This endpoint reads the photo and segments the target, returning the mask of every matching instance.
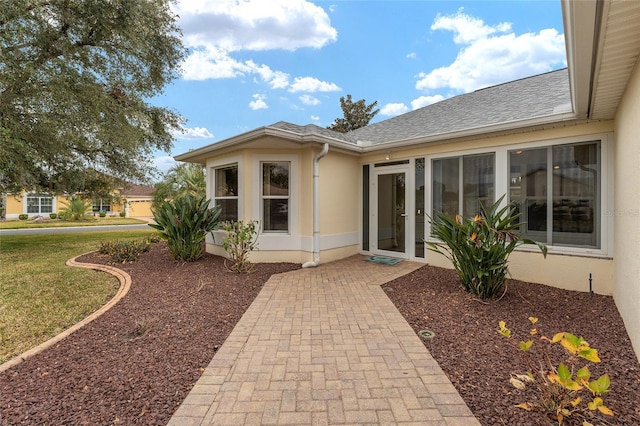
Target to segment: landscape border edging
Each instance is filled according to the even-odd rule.
[[[114,296],[102,307],[74,325],[48,340],[0,365],[0,373],[20,363],[54,345],[97,318],[106,312],[124,297],[128,292],[132,282],[129,274],[122,270],[108,265],[85,263],[76,262],[76,259],[82,256],[94,252],[88,252],[69,259],[66,263],[67,266],[91,269],[108,273],[114,276],[119,280],[120,284],[119,288]]]

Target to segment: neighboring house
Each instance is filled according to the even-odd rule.
[[[92,199],[92,211],[96,214],[103,211],[111,215],[118,215],[122,210],[126,212],[126,217],[151,217],[152,194],[154,190],[153,186],[131,184],[126,187],[114,191],[117,201],[106,199]],[[41,216],[47,217],[51,213],[58,213],[68,201],[69,195],[52,195],[44,193],[26,192],[19,194],[8,194],[4,197],[5,207],[5,218],[10,219],[15,219],[21,214],[26,214],[30,217]]]
[[[550,249],[546,261],[538,251],[522,248],[512,255],[510,269],[515,278],[581,291],[589,290],[590,276],[595,293],[613,294],[638,354],[640,350],[640,173],[640,1],[562,1],[565,28],[568,68],[464,94],[342,135],[313,125],[299,126],[281,121],[177,156],[176,160],[205,164],[207,171],[207,195],[222,207],[226,219],[258,220],[261,230],[255,260],[300,262],[309,266],[359,253],[394,256],[450,268],[445,258],[424,249],[423,239],[430,240],[429,216],[438,211],[471,215],[478,211],[479,201],[492,202],[506,193],[506,200],[517,202],[527,224],[520,230],[525,236],[547,243]],[[222,248],[209,238],[207,251],[223,254]]]

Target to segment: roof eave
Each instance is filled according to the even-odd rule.
[[[325,136],[316,134],[302,134],[287,130],[264,126],[234,137],[174,156],[175,161],[191,162],[201,164],[205,164],[207,158],[213,156],[217,152],[229,147],[238,146],[258,139],[265,136],[279,137],[286,140],[302,144],[311,143],[329,143],[332,147],[351,152],[360,152],[362,148],[354,144]]]
[[[597,47],[596,42],[598,35],[600,18],[598,19],[602,7],[598,7],[598,0],[583,0],[579,2],[572,0],[562,0],[561,4],[565,31],[565,41],[567,53],[567,62],[569,73],[569,83],[573,108],[577,118],[584,119],[589,117],[592,94],[593,76]]]
[[[495,135],[506,134],[518,130],[522,130],[547,125],[562,123],[579,120],[575,113],[571,112],[567,112],[524,120],[513,121],[461,130],[453,132],[443,133],[375,144],[368,144],[362,141],[364,153],[370,153],[378,151],[408,147],[413,145],[433,143],[440,143],[452,140],[457,140],[481,137],[487,135]]]

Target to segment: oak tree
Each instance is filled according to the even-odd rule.
[[[17,192],[21,190],[39,190],[55,193],[83,190],[86,182],[104,176],[111,176],[121,181],[145,182],[154,168],[149,158],[155,150],[169,150],[173,142],[172,132],[182,124],[181,117],[169,109],[152,105],[150,99],[162,92],[163,87],[177,76],[177,71],[185,53],[175,15],[170,7],[173,0],[0,0],[0,192]]]

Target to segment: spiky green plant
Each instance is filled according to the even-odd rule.
[[[72,196],[68,202],[60,202],[64,206],[60,211],[59,217],[64,217],[65,220],[75,221],[84,219],[86,215],[92,208],[91,204],[88,200],[81,198],[77,196]]]
[[[454,217],[443,213],[436,214],[435,219],[430,218],[433,236],[442,242],[426,242],[427,248],[432,251],[442,254],[451,261],[460,279],[462,286],[468,291],[482,298],[489,298],[502,293],[508,270],[508,258],[515,248],[523,244],[536,244],[546,258],[547,249],[544,244],[527,239],[521,239],[515,231],[521,224],[519,220],[520,215],[514,204],[508,204],[501,206],[504,195],[488,209],[481,205],[481,214],[471,218],[465,218],[458,215]]]
[[[159,236],[167,241],[172,258],[176,260],[189,261],[195,261],[203,256],[203,244],[207,234],[216,227],[220,213],[220,207],[209,208],[210,200],[192,196],[188,194],[171,201],[165,201],[157,208],[152,210],[156,224],[148,224],[153,228],[159,231]]]

